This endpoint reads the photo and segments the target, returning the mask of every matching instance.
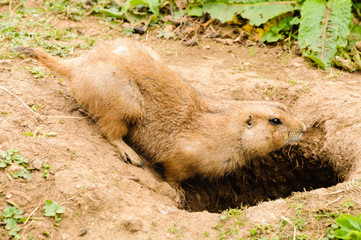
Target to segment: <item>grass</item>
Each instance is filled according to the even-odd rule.
[[[218,240],[223,240],[234,236],[238,234],[239,232],[240,227],[244,225],[245,220],[244,211],[246,208],[241,206],[240,208],[229,209],[222,212],[220,216],[220,224],[219,224],[213,228],[219,231],[219,233]],[[229,223],[231,220],[232,224],[230,225]]]
[[[75,29],[74,27],[54,28],[50,20],[54,18],[63,16],[63,13],[54,5],[48,3],[43,6],[38,8],[25,8],[22,4],[14,11],[7,11],[3,13],[0,13],[0,35],[2,36],[1,40],[0,59],[12,58],[18,54],[7,50],[17,46],[24,46],[41,47],[47,50],[49,53],[63,57],[67,56],[76,49],[89,49],[94,43],[96,39],[83,34]],[[36,79],[45,76],[37,69],[29,69]],[[54,13],[59,15],[53,15]]]

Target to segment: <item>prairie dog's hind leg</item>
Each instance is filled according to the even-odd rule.
[[[129,163],[138,167],[144,168],[144,164],[143,162],[137,153],[122,140],[124,139],[119,139],[115,140],[111,140],[110,143],[116,147],[118,155],[124,162]]]

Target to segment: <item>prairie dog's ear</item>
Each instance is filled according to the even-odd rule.
[[[252,127],[253,123],[253,116],[252,115],[248,115],[246,121],[247,127],[250,128]]]

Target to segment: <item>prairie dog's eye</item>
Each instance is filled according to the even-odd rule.
[[[270,119],[269,122],[273,125],[281,125],[282,123],[279,118],[272,118],[274,119]]]

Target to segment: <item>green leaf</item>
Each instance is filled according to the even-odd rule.
[[[59,214],[61,214],[65,212],[65,206],[59,206],[58,203],[54,202],[53,202],[50,200],[46,200],[45,203],[45,209],[44,216],[54,217],[56,222],[58,222],[62,219],[59,216]]]
[[[3,217],[6,218],[14,218],[18,219],[22,218],[23,210],[19,209],[15,207],[9,206],[7,206],[4,210],[2,214]]]
[[[334,236],[341,239],[345,239],[345,238],[349,232],[350,231],[342,230],[344,229],[339,229],[334,232]]]
[[[353,231],[341,230],[336,230],[334,236],[340,239],[353,240],[361,240],[361,232],[359,231],[351,230]]]
[[[131,7],[135,7],[140,5],[144,5],[148,6],[151,11],[156,15],[158,16],[160,15],[159,11],[159,7],[160,3],[159,0],[127,0],[124,4],[120,12],[119,13],[122,17]]]
[[[241,16],[250,20],[249,24],[258,26],[279,15],[299,9],[296,0],[292,1],[276,0],[242,0],[243,6]]]
[[[357,41],[361,41],[361,26],[359,25],[355,25],[352,20],[351,23],[351,28],[350,33],[347,38],[349,42],[348,46],[347,47],[348,50],[352,50],[351,49],[355,44]]]
[[[336,223],[341,229],[336,230],[334,236],[340,239],[361,240],[361,214],[357,217],[348,214],[344,214],[335,220]]]
[[[131,7],[135,7],[141,5],[148,5],[148,1],[146,0],[129,0],[129,4]]]
[[[241,12],[243,8],[241,5],[237,4],[230,4],[227,2],[220,1],[214,0],[205,0],[204,3],[203,7],[203,11],[209,13],[211,17],[217,19],[223,23],[224,23],[233,19],[234,15]]]
[[[296,17],[294,17],[290,22],[291,25],[299,25],[300,23],[300,18]]]
[[[3,222],[5,224],[5,228],[8,232],[9,235],[14,239],[20,239],[20,237],[18,234],[18,233],[21,229],[17,224],[20,218],[21,219],[22,218],[23,210],[11,206],[7,206],[4,210],[2,214]]]
[[[343,215],[342,215],[334,221],[343,229],[350,230],[356,230],[361,231],[361,225],[358,220],[359,219],[349,214],[345,214]]]
[[[276,25],[272,26],[271,29],[264,34],[261,40],[263,42],[276,42],[282,39],[284,39],[284,37],[281,33],[281,31],[286,31],[291,29],[291,25],[290,22],[292,21],[292,17],[290,16],[285,18]]]
[[[174,18],[182,18],[185,14],[186,11],[184,10],[178,10],[180,11],[175,11],[174,14]]]
[[[147,0],[148,5],[150,10],[156,15],[159,16],[159,4],[160,6],[159,0]]]
[[[4,160],[0,159],[0,168],[5,168],[7,165]]]
[[[267,31],[263,36],[261,40],[263,42],[276,42],[284,38],[281,34],[278,33],[280,32],[275,33],[274,31],[270,30],[271,31]]]
[[[4,219],[4,223],[6,224],[5,227],[6,230],[10,230],[15,231],[17,232],[21,230],[21,229],[17,224],[17,220],[12,218],[6,218],[8,219]]]
[[[324,69],[328,69],[331,65],[331,62],[335,55],[338,47],[345,47],[347,44],[347,36],[351,30],[349,28],[351,20],[351,0],[329,0],[327,3],[326,0],[307,0],[303,5],[301,11],[301,19],[299,33],[299,44],[305,56],[309,57],[311,59]]]
[[[361,240],[361,232],[359,231],[352,231],[348,234],[347,238],[348,237],[347,239],[354,240]]]
[[[20,177],[26,179],[32,179],[31,174],[28,170],[21,166],[20,170],[17,172],[13,172],[9,173],[15,178],[19,178]]]
[[[258,26],[268,21],[268,20],[287,12],[289,12],[298,9],[297,1],[271,0],[237,0],[233,1],[221,0],[204,0],[203,8],[204,12],[208,12],[212,18],[215,18],[219,20],[223,23],[232,20],[235,14],[241,14],[242,17],[250,20],[249,24]]]
[[[199,17],[203,15],[203,9],[199,6],[187,6],[186,10],[188,15],[191,16],[195,16]]]
[[[28,162],[28,160],[23,157],[19,155],[14,155],[19,151],[16,149],[11,149],[7,151],[2,153],[1,156],[2,159],[0,159],[0,167],[6,167],[6,165],[11,165],[12,163],[16,163],[25,167]]]
[[[119,10],[113,9],[106,9],[102,7],[99,8],[95,11],[102,14],[105,14],[107,16],[120,19],[124,18],[124,13],[122,12],[117,11]]]

